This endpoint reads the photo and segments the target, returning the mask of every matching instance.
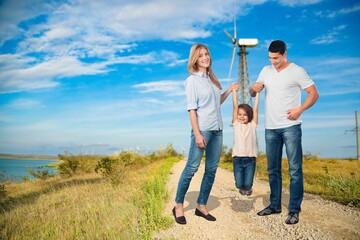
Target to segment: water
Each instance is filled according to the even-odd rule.
[[[36,173],[37,169],[38,171],[37,167],[44,167],[38,170],[46,170],[51,174],[56,174],[57,170],[53,168],[49,168],[45,167],[51,165],[59,161],[60,160],[32,160],[14,159],[0,158],[0,181],[6,180],[15,181],[22,181],[24,176],[30,179],[34,179],[34,177],[33,176],[29,174],[28,169],[33,169]]]

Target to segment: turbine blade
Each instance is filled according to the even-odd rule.
[[[226,30],[224,30],[225,34],[229,37],[234,45],[236,45],[236,39],[229,34]]]
[[[224,33],[233,41],[233,37],[225,30],[224,29]]]
[[[229,72],[228,79],[230,79],[232,71],[232,70],[234,59],[235,54],[236,50],[236,45],[234,45],[234,49],[233,47],[231,62]]]
[[[236,25],[236,11],[235,0],[234,1],[233,11],[234,17],[234,38],[236,41],[237,36]]]

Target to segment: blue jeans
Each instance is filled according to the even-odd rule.
[[[270,207],[280,210],[281,208],[282,186],[282,153],[283,145],[285,144],[288,160],[290,179],[290,198],[288,208],[289,212],[300,212],[304,189],[303,184],[302,157],[303,157],[302,151],[301,138],[302,137],[301,124],[279,129],[265,129],[266,150],[268,162],[268,166],[269,182],[271,191],[270,198]]]
[[[235,180],[235,184],[238,189],[250,190],[252,188],[254,176],[256,165],[256,157],[234,157],[233,160],[233,167]]]
[[[197,200],[197,204],[206,205],[211,191],[218,165],[221,153],[222,148],[223,136],[222,129],[217,131],[201,131],[201,133],[204,138],[206,142],[206,151],[205,170],[202,181],[199,195]],[[191,180],[194,175],[197,171],[199,167],[202,157],[204,153],[204,149],[201,149],[197,147],[194,133],[191,130],[191,141],[187,163],[180,177],[178,185],[176,197],[175,199],[176,203],[183,203],[184,201],[185,195],[188,190]]]

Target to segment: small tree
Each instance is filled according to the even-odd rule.
[[[76,155],[68,154],[66,151],[64,155],[58,155],[59,159],[63,161],[57,167],[60,174],[71,176],[77,174],[88,173],[93,172],[98,160],[98,157],[94,156],[90,156],[79,154],[81,155]]]
[[[79,164],[79,159],[76,157],[70,154],[69,156],[67,152],[66,151],[64,155],[58,154],[59,159],[63,161],[63,162],[58,165],[58,170],[60,174],[71,176],[75,174],[77,171]]]
[[[171,157],[176,156],[179,154],[174,150],[173,145],[174,144],[168,144],[165,148],[161,146],[156,150],[155,154],[156,156],[161,158],[166,157]]]
[[[116,185],[124,181],[126,175],[126,171],[130,166],[141,165],[148,159],[142,156],[135,153],[125,151],[116,156],[102,158],[97,164],[95,168],[95,172],[99,173],[104,176],[104,178],[110,182],[111,184]]]
[[[223,162],[231,162],[233,161],[232,154],[232,148],[231,148],[226,152],[225,153],[226,149],[226,145],[225,147],[223,147],[224,152],[222,156],[223,156]]]
[[[41,168],[43,167],[38,167],[36,171],[35,171],[32,169],[28,169],[29,174],[33,176],[34,178],[38,179],[45,180],[49,178],[54,176],[54,174],[49,174],[51,173],[47,170],[42,169],[41,171]]]

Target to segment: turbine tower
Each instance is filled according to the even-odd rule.
[[[240,88],[238,92],[238,103],[241,104],[245,103],[252,106],[252,102],[251,97],[249,91],[250,83],[249,79],[247,59],[246,56],[248,53],[245,49],[251,47],[256,47],[258,43],[258,39],[252,38],[241,38],[237,40],[236,33],[236,23],[235,4],[234,0],[234,36],[231,36],[225,29],[224,31],[226,35],[230,38],[233,44],[233,48],[228,79],[230,79],[234,60],[236,50],[239,45],[239,49],[238,56],[239,54],[238,76],[238,80]]]

